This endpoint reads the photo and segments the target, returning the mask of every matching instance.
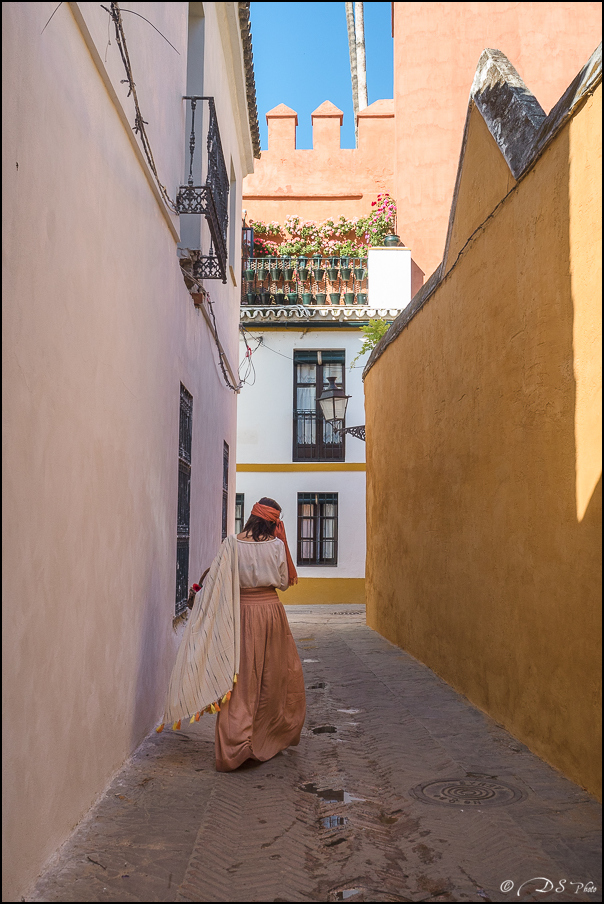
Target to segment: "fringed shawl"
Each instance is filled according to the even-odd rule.
[[[179,729],[181,719],[198,720],[203,711],[217,712],[220,708],[220,701],[229,698],[239,670],[240,648],[240,604],[237,541],[234,535],[224,540],[212,564],[189,617],[171,676],[163,723],[156,731],[161,731],[164,723],[173,723],[172,728]]]

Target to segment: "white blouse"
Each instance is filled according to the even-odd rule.
[[[277,537],[267,541],[256,542],[252,541],[238,540],[238,562],[240,587],[246,589],[269,586],[285,591],[289,585],[287,562],[284,543]]]

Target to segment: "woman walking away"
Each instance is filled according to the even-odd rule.
[[[221,705],[217,718],[215,738],[216,770],[223,772],[232,771],[249,759],[265,762],[287,747],[298,744],[306,713],[304,682],[301,663],[284,609],[274,588],[285,590],[297,581],[297,575],[288,547],[281,515],[281,507],[272,499],[264,497],[253,506],[251,514],[242,532],[237,537],[237,550],[240,596],[240,661],[238,678],[229,700]]]

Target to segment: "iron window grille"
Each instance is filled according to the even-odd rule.
[[[245,521],[244,520],[244,494],[237,493],[235,497],[235,533],[238,534],[242,532]]]
[[[179,447],[178,477],[177,532],[176,571],[176,588],[175,615],[179,616],[187,608],[189,563],[190,527],[191,448],[192,444],[192,396],[181,383],[180,386]]]
[[[225,441],[223,444],[223,472],[222,495],[222,539],[226,539],[227,533],[228,509],[229,457],[229,446]]]
[[[298,493],[297,565],[302,566],[336,566],[338,551],[338,493]]]
[[[208,255],[196,254],[191,275],[199,279],[221,279],[224,284],[227,280],[227,247],[229,179],[224,157],[213,97],[193,95],[182,98],[190,103],[191,115],[191,131],[189,141],[189,171],[187,184],[180,186],[176,199],[176,205],[179,214],[204,214],[208,223],[211,237]],[[194,185],[193,169],[196,143],[195,126],[195,113],[198,101],[207,101],[209,110],[207,138],[207,163],[205,184]]]
[[[339,431],[345,426],[343,421],[329,423],[324,420],[318,398],[328,386],[327,377],[336,377],[336,384],[344,389],[345,369],[345,351],[322,350],[320,351],[294,351],[293,450],[293,461],[343,461],[345,457],[345,435]]]

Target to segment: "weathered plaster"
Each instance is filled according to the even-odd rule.
[[[225,387],[209,325],[186,289],[177,255],[177,224],[161,202],[132,128],[134,109],[113,32],[108,47],[108,13],[97,4],[61,4],[44,30],[52,8],[42,2],[3,5],[3,502],[5,514],[3,588],[3,900],[17,900],[161,715],[167,683],[180,636],[172,627],[175,601],[179,406],[180,381],[193,395],[190,569],[194,572],[216,552],[221,538],[223,441],[230,445],[230,529],[234,522],[236,396]],[[123,15],[130,57],[158,173],[173,199],[184,174],[188,3],[142,3],[137,8],[180,50],[179,55],[139,17]],[[204,3],[207,44],[204,87],[216,99],[223,149],[240,185],[253,154],[243,87],[231,96],[214,3]],[[238,361],[239,288],[213,283],[209,287],[215,305],[218,334],[230,361]],[[233,225],[239,231],[241,200],[237,197]],[[240,271],[240,241],[232,265]]]
[[[414,259],[428,277],[438,265],[443,254],[470,89],[478,61],[485,48],[498,48],[506,55],[545,111],[550,110],[601,39],[601,4],[592,2],[523,3],[507,2],[482,2],[479,8],[473,2],[395,2],[393,6],[395,139],[394,191],[399,213],[399,234],[412,250]]]
[[[505,172],[495,164],[496,141],[475,117],[482,115],[472,100],[450,233],[468,242],[447,273],[439,267],[371,356],[365,371],[367,446],[367,623],[424,662],[553,765],[594,794],[600,796],[601,530],[601,306],[601,68],[591,60],[536,134],[522,174],[506,194]],[[495,206],[480,210],[468,192]],[[476,229],[478,213],[486,214]]]

